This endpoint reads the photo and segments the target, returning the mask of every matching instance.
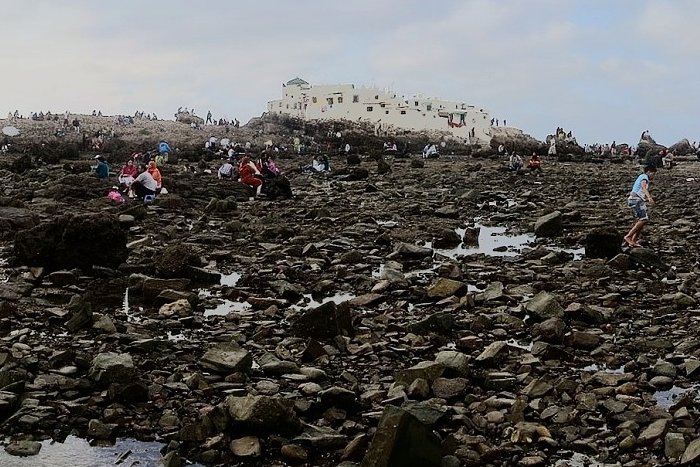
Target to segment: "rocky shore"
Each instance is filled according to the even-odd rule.
[[[214,174],[183,172],[182,163],[161,169],[168,192],[152,204],[110,205],[104,195],[108,187],[89,175],[90,151],[79,150],[50,164],[36,165],[29,154],[9,153],[2,160],[0,324],[0,414],[7,455],[35,454],[41,440],[134,438],[164,442],[162,464],[171,467],[193,462],[204,465],[413,466],[695,465],[700,462],[698,300],[697,192],[699,164],[689,161],[659,172],[651,187],[656,203],[643,248],[621,252],[622,236],[634,222],[624,200],[640,168],[630,160],[565,162],[544,158],[542,174],[511,175],[488,150],[424,160],[410,154],[377,157],[359,149],[353,158],[332,154],[330,175],[302,175],[295,170],[306,158],[290,156],[278,159],[295,192],[292,199],[254,200],[237,183],[217,180]],[[114,145],[114,160],[147,139],[139,129],[126,144]],[[215,172],[218,161],[201,159],[188,149],[181,156]],[[264,121],[249,137],[285,139],[294,133],[268,135]],[[356,133],[352,147],[371,146],[382,140]]]

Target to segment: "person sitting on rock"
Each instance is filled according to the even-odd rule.
[[[429,143],[424,147],[423,152],[423,158],[435,158],[439,156],[438,152],[437,147],[435,144],[431,144]]]
[[[259,196],[261,192],[263,183],[262,175],[258,169],[248,156],[244,156],[240,161],[239,170],[238,169],[241,183],[245,184],[252,187],[256,190],[256,196]]]
[[[523,161],[521,157],[516,153],[514,152],[511,156],[509,160],[509,171],[512,171],[516,173],[516,174],[522,169],[523,165]]]
[[[131,189],[137,198],[142,200],[147,196],[155,196],[158,187],[157,183],[149,171],[147,165],[141,165],[139,168],[140,172],[131,185]]]
[[[163,157],[164,161],[166,161],[167,162],[169,154],[172,151],[169,145],[165,140],[161,140],[159,143],[158,148],[159,155]]]
[[[109,176],[110,166],[101,155],[97,155],[95,158],[97,165],[94,170],[98,178],[102,180],[106,180]]]
[[[133,181],[138,174],[138,167],[134,163],[133,159],[128,159],[123,167],[122,166],[121,172],[118,178],[120,183],[126,185],[127,187],[130,186]]]
[[[122,194],[117,186],[112,186],[111,190],[108,192],[107,197],[112,203],[117,205],[122,204],[125,202],[124,198]]]
[[[235,169],[233,165],[230,160],[225,159],[223,165],[219,168],[218,173],[218,179],[233,179],[235,174]]]
[[[265,178],[274,178],[278,177],[282,175],[282,173],[271,155],[266,152],[262,152],[261,156],[256,165],[261,173]]]
[[[157,190],[158,190],[162,188],[162,177],[160,172],[155,161],[150,161],[148,164],[148,171],[157,184]]]
[[[542,172],[541,163],[541,161],[536,153],[533,153],[528,163],[528,168],[532,171],[536,170],[540,172]]]

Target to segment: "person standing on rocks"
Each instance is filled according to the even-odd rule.
[[[635,181],[627,201],[629,207],[633,209],[635,216],[637,220],[631,229],[623,239],[631,247],[637,247],[641,246],[639,243],[642,231],[649,219],[647,208],[647,203],[652,206],[654,202],[649,192],[649,185],[656,172],[656,166],[652,165],[647,165],[644,169],[644,173],[640,174]]]

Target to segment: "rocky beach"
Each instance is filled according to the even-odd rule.
[[[694,198],[700,179],[700,162],[677,156],[678,166],[659,170],[651,188],[655,201],[642,248],[621,250],[622,237],[635,221],[624,200],[641,167],[631,157],[586,155],[578,147],[547,158],[547,146],[513,129],[498,129],[491,148],[470,148],[448,139],[439,159],[421,159],[420,150],[433,136],[408,133],[395,136],[400,154],[382,154],[384,137],[363,126],[257,119],[236,130],[211,125],[198,130],[177,122],[137,120],[132,126],[114,128],[111,118],[82,117],[82,132],[54,137],[54,122],[12,121],[22,132],[0,158],[0,275],[0,420],[5,452],[0,452],[0,465],[57,465],[31,463],[65,440],[109,444],[116,440],[152,443],[158,455],[138,460],[136,447],[128,444],[93,465],[179,465],[304,466],[655,466],[700,464],[700,382],[698,212]],[[255,153],[268,141],[291,148],[276,160],[292,185],[293,198],[253,199],[250,188],[215,176],[221,160],[202,149],[209,136],[251,143]],[[103,154],[116,171],[133,151],[154,149],[161,138],[169,140],[176,157],[161,169],[166,193],[150,204],[111,205],[105,194],[116,178],[105,185],[90,173],[94,155]],[[543,153],[542,173],[512,174],[495,148],[502,143],[527,155],[533,150]],[[306,175],[297,169],[319,151],[331,156],[331,173]],[[97,151],[81,136],[105,130]],[[290,143],[296,136],[306,143],[307,154],[293,154]],[[347,142],[353,148],[349,157],[339,151]]]

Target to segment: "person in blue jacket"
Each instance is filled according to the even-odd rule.
[[[95,168],[95,173],[99,179],[104,180],[108,178],[110,170],[110,166],[100,154],[94,157],[98,165]]]
[[[169,153],[172,152],[172,151],[169,145],[165,140],[161,140],[158,146],[159,155],[162,157],[162,162],[167,162]]]

